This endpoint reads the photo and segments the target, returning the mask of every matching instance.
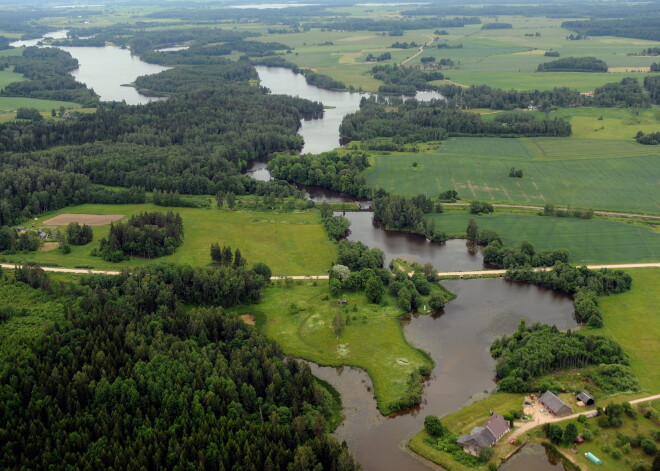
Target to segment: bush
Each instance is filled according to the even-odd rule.
[[[484,214],[493,213],[494,209],[492,205],[486,202],[478,201],[473,201],[470,203],[469,212],[472,214]]]
[[[448,431],[444,425],[438,417],[433,415],[427,415],[424,420],[424,427],[428,434],[434,437],[439,438],[445,435]]]
[[[648,455],[653,456],[657,454],[658,450],[658,448],[656,444],[650,438],[646,438],[641,441],[641,449]]]

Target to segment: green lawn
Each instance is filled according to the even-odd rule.
[[[7,85],[11,83],[24,80],[23,75],[18,73],[13,72],[13,68],[7,68],[7,69],[0,71],[0,89],[4,88]]]
[[[633,277],[632,289],[626,293],[600,298],[600,304],[603,315],[604,327],[593,332],[610,336],[620,344],[629,355],[631,366],[637,375],[641,386],[650,394],[660,394],[660,311],[658,307],[658,293],[660,293],[660,269],[654,268],[625,270]]]
[[[172,255],[153,260],[197,265],[210,263],[209,246],[216,241],[222,246],[227,244],[233,248],[239,248],[249,263],[263,262],[269,265],[275,275],[309,275],[325,274],[336,257],[336,246],[329,240],[320,222],[320,218],[317,211],[286,213],[220,210],[214,209],[167,208],[147,204],[141,205],[94,205],[90,204],[67,208],[46,214],[31,222],[36,227],[41,227],[43,222],[58,214],[66,213],[89,214],[114,214],[129,215],[144,211],[174,211],[180,213],[184,223],[184,244]],[[73,246],[70,254],[65,255],[58,249],[8,257],[12,260],[19,259],[33,260],[42,263],[54,263],[64,267],[93,266],[97,269],[118,269],[123,265],[134,266],[150,262],[144,259],[135,259],[119,264],[114,264],[90,255],[91,248],[98,247],[98,241],[108,234],[109,226],[94,227],[94,241],[86,246]]]
[[[465,213],[448,212],[443,214],[433,213],[426,215],[427,219],[434,221],[436,229],[451,234],[465,234],[469,218],[475,218],[480,230],[487,229],[493,230],[502,236],[505,244],[515,246],[526,240],[532,243],[537,251],[567,248],[570,252],[572,261],[576,263],[593,264],[647,262],[660,261],[660,233],[645,225],[615,220],[597,219],[588,220],[573,218],[546,217],[533,214],[523,214],[499,212],[489,215],[476,216]]]
[[[0,113],[14,112],[19,108],[34,108],[40,111],[49,111],[54,108],[58,110],[61,106],[68,109],[81,107],[78,103],[52,100],[45,100],[32,98],[18,97],[0,97]]]
[[[490,138],[451,138],[434,152],[409,154],[399,153],[372,156],[372,166],[363,173],[368,183],[408,197],[423,192],[433,197],[448,189],[456,189],[464,200],[485,200],[494,202],[542,205],[551,202],[558,205],[585,208],[621,210],[654,213],[660,213],[660,201],[657,197],[660,168],[658,164],[660,149],[625,141],[563,138],[506,139]],[[522,168],[525,176],[521,179],[508,177],[510,167]],[[536,157],[529,158],[530,153]]]
[[[315,362],[319,364],[335,366],[348,365],[362,368],[368,372],[373,382],[378,406],[383,415],[391,412],[390,404],[405,396],[411,374],[421,366],[432,367],[432,361],[423,353],[407,343],[398,318],[402,314],[392,297],[386,297],[387,305],[376,305],[368,303],[363,293],[343,293],[348,300],[347,306],[338,306],[334,297],[330,296],[327,281],[322,281],[316,286],[308,284],[289,287],[274,287],[266,289],[261,304],[243,308],[239,312],[256,314],[258,327],[267,335],[278,342],[286,354]],[[337,313],[351,319],[338,339],[334,334],[331,322]]]

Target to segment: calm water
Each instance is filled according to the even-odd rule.
[[[332,91],[319,88],[308,84],[302,74],[294,74],[291,70],[279,67],[256,66],[262,86],[268,87],[274,94],[284,94],[321,102],[327,108],[322,119],[303,120],[299,133],[305,141],[302,153],[319,153],[329,151],[340,146],[339,127],[344,115],[358,111],[361,98],[370,96],[370,94],[344,91]],[[415,97],[421,100],[442,99],[442,95],[436,92],[419,92]]]
[[[121,86],[132,83],[138,76],[156,74],[169,68],[144,62],[136,56],[132,56],[129,50],[113,46],[104,47],[60,47],[79,61],[79,67],[70,74],[80,82],[86,84],[89,88],[93,88],[103,101],[120,101],[125,100],[129,105],[144,104],[161,98],[140,95],[134,87]],[[65,30],[48,33],[41,38],[24,41],[17,41],[10,44],[15,47],[24,47],[36,45],[46,37],[57,39],[67,38]]]
[[[422,405],[406,413],[385,417],[378,412],[373,395],[372,383],[365,372],[352,368],[313,367],[314,374],[331,383],[341,394],[346,418],[336,431],[337,438],[347,441],[351,450],[367,471],[398,470],[429,470],[428,465],[405,449],[405,444],[415,433],[423,428],[424,417],[429,414],[445,415],[460,408],[467,403],[484,397],[484,391],[491,391],[496,387],[493,381],[495,361],[489,356],[489,346],[496,335],[514,332],[522,316],[530,323],[538,321],[556,325],[561,329],[575,328],[576,324],[572,316],[573,306],[569,297],[547,289],[500,279],[445,280],[442,284],[459,296],[437,315],[413,317],[404,328],[405,337],[411,344],[428,352],[436,363],[430,380],[426,385]],[[511,468],[515,470],[544,468]]]
[[[387,267],[392,259],[399,258],[424,264],[429,262],[439,271],[470,271],[483,269],[483,257],[480,251],[473,253],[469,252],[464,239],[452,239],[444,243],[432,243],[423,236],[406,232],[392,231],[386,231],[378,224],[373,222],[373,212],[337,212],[351,221],[349,240],[362,242],[371,248],[379,248],[385,253],[385,263]]]

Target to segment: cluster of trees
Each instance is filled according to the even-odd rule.
[[[660,72],[660,63],[657,63],[655,62],[651,64],[650,69],[651,72]]]
[[[278,154],[268,163],[268,168],[274,178],[295,182],[306,185],[320,186],[360,197],[372,197],[372,191],[367,185],[361,172],[369,166],[367,154],[360,152],[350,152],[340,154],[336,152],[328,152],[313,156],[309,154],[304,155]]]
[[[489,214],[494,212],[494,208],[492,204],[482,201],[471,201],[470,203],[469,210],[470,214],[474,214],[478,215],[481,214]]]
[[[481,28],[482,30],[501,29],[512,29],[512,24],[507,23],[503,23],[496,22],[492,23],[487,23],[483,24]]]
[[[635,137],[636,141],[641,144],[650,145],[660,145],[660,132],[650,133],[646,134],[640,130]]]
[[[425,71],[415,67],[401,66],[394,64],[389,64],[385,65],[377,65],[371,68],[371,72],[374,78],[384,82],[384,85],[379,86],[378,93],[389,94],[393,94],[414,95],[417,91],[434,89],[435,88],[427,82],[437,80],[445,79],[442,73],[438,71]]]
[[[496,370],[499,390],[507,392],[530,392],[530,380],[552,370],[581,367],[591,364],[628,364],[627,356],[615,341],[606,337],[580,334],[569,331],[561,332],[554,326],[536,323],[528,328],[523,318],[514,334],[497,338],[490,347],[492,357],[497,359]]]
[[[388,111],[385,106],[377,104],[375,99],[364,100],[359,111],[345,116],[340,127],[340,136],[346,140],[365,140],[380,137],[392,137],[395,143],[406,143],[442,140],[449,135],[514,136],[570,136],[572,126],[566,121],[560,118],[526,121],[518,121],[506,123],[495,121],[483,121],[480,115],[449,108],[445,101],[436,100],[426,103],[411,99],[398,106],[396,110]]]
[[[648,76],[644,78],[644,87],[648,92],[650,96],[653,103],[656,104],[660,104],[660,77],[656,76]]]
[[[615,36],[619,37],[643,39],[656,41],[660,40],[660,18],[658,18],[658,14],[657,6],[653,6],[649,5],[649,8],[655,8],[655,10],[646,14],[640,11],[635,16],[631,18],[631,11],[621,14],[619,18],[615,19],[594,19],[583,21],[566,21],[562,23],[562,27],[582,33],[583,35],[596,36]]]
[[[550,203],[546,203],[543,210],[542,215],[552,217],[571,217],[585,219],[589,219],[593,218],[594,212],[592,209],[572,209],[568,208],[566,209],[556,208],[554,204]]]
[[[216,242],[210,245],[210,254],[212,262],[220,266],[238,268],[243,267],[247,264],[247,260],[242,255],[238,247],[234,253],[230,246],[225,246],[221,249],[218,243]]]
[[[324,74],[320,74],[309,69],[301,69],[301,73],[304,75],[305,79],[308,84],[316,86],[320,88],[332,90],[344,90],[348,87],[343,82],[336,80],[329,76]]]
[[[544,54],[544,56],[549,57],[560,57],[560,53],[557,51],[546,51]]]
[[[241,82],[246,83],[250,80],[259,78],[253,66],[245,61],[232,62],[223,59],[222,63],[202,66],[196,65],[180,65],[156,74],[139,76],[134,82],[136,87],[143,93],[152,93],[169,94],[195,91],[201,88],[220,87],[229,82]]]
[[[285,357],[278,346],[241,321],[217,308],[183,309],[179,295],[171,293],[175,282],[189,287],[186,279],[193,270],[188,266],[170,286],[165,278],[127,274],[116,277],[97,275],[88,278],[84,286],[71,286],[71,294],[62,299],[50,294],[53,302],[64,305],[66,319],[24,347],[29,351],[25,361],[11,362],[0,372],[3,442],[0,460],[6,468],[45,468],[64,466],[75,468],[188,468],[192,462],[206,469],[274,469],[333,469],[348,471],[360,468],[346,448],[327,433],[327,421],[335,404],[332,395],[316,381],[307,365]],[[169,292],[175,303],[155,302],[156,295]],[[219,289],[202,282],[196,289]],[[22,280],[23,268],[15,273]]]
[[[596,106],[605,107],[650,108],[650,97],[646,94],[636,78],[629,77],[621,80],[620,82],[607,84],[594,90],[593,101]]]
[[[571,41],[578,40],[583,40],[587,38],[588,37],[581,35],[583,34],[576,34],[570,33],[566,38],[566,39]]]
[[[18,235],[15,229],[4,226],[3,225],[0,229],[0,252],[7,254],[11,254],[20,251],[30,252],[38,250],[40,244],[40,240],[36,231],[30,230],[23,231]]]
[[[383,251],[377,248],[371,249],[361,242],[356,242],[343,240],[338,243],[338,256],[337,263],[344,266],[353,271],[359,271],[366,268],[377,269],[382,268],[385,260]]]
[[[342,216],[334,216],[332,209],[326,202],[319,206],[322,222],[330,239],[339,239],[344,237],[349,233],[350,221],[346,218]]]
[[[364,58],[365,62],[380,62],[387,61],[392,59],[391,53],[387,52],[386,52],[376,56],[370,53]]]
[[[66,227],[63,234],[64,240],[67,244],[76,245],[85,245],[93,241],[93,231],[91,227],[86,224],[81,225],[77,222],[70,222]]]
[[[640,55],[653,56],[659,56],[660,54],[660,47],[650,47],[641,51]]]
[[[528,282],[544,286],[570,294],[574,294],[579,290],[592,290],[599,296],[624,292],[630,289],[632,282],[631,276],[620,270],[603,269],[591,270],[585,267],[574,267],[565,263],[557,263],[551,271],[534,271],[526,269],[519,269],[509,270],[505,276],[509,279]]]
[[[553,61],[539,64],[537,68],[537,72],[607,72],[608,68],[607,64],[603,61],[594,57],[566,57]]]
[[[567,249],[557,249],[553,251],[543,251],[537,252],[533,244],[527,241],[523,241],[519,247],[505,247],[500,237],[496,232],[488,230],[481,230],[474,241],[480,245],[486,245],[483,251],[484,263],[508,269],[520,267],[548,267],[556,265],[558,263],[567,263],[571,257]]]
[[[112,223],[110,229],[108,237],[100,239],[100,246],[98,253],[103,259],[113,262],[120,262],[128,257],[137,256],[149,258],[153,258],[171,254],[183,243],[183,221],[178,213],[143,212],[132,216],[125,222]]]
[[[14,72],[22,74],[29,80],[20,81],[7,84],[0,92],[0,96],[10,96],[74,102],[86,106],[96,106],[99,101],[98,95],[83,84],[75,80],[68,72],[78,67],[78,61],[69,53],[57,48],[47,48],[29,47],[24,49],[22,56],[10,56],[5,59],[7,63],[14,66]]]
[[[37,121],[44,119],[40,112],[34,108],[18,108],[16,112],[16,119],[36,120]]]
[[[435,230],[434,222],[429,223],[423,216],[435,210],[442,213],[442,206],[438,204],[437,207],[427,195],[423,194],[419,194],[409,199],[398,195],[381,194],[375,197],[373,201],[374,218],[388,229],[403,229],[425,235],[432,241],[437,242],[443,242],[447,240],[447,234],[443,232]]]
[[[516,178],[522,178],[523,176],[523,170],[521,169],[516,169],[515,167],[511,167],[509,174],[509,177]]]
[[[200,201],[191,199],[183,198],[178,191],[168,191],[166,190],[162,191],[157,189],[153,191],[152,200],[154,205],[169,207],[209,207],[208,201]]]
[[[418,48],[421,46],[412,40],[410,43],[406,42],[398,42],[398,41],[388,46],[391,48],[405,49],[412,48]]]

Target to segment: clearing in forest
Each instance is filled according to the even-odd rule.
[[[109,214],[105,215],[101,214],[60,214],[44,222],[43,224],[49,226],[65,226],[72,222],[76,222],[80,224],[85,224],[89,226],[100,226],[107,225],[124,217],[124,215],[116,214]]]

